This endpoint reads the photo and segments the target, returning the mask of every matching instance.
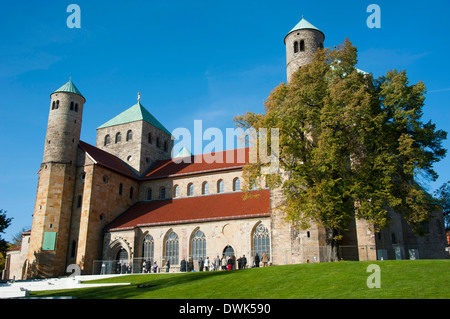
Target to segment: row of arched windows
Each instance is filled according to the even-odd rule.
[[[132,130],[128,130],[126,136],[126,141],[128,141],[132,140],[133,134]],[[117,132],[115,136],[115,143],[117,143],[121,142],[122,136],[121,137],[121,132]],[[109,134],[105,136],[104,143],[105,146],[111,143],[111,138]]]
[[[270,254],[270,234],[268,229],[261,222],[251,235],[252,239],[252,253],[254,256],[257,252],[260,257],[265,252]],[[204,261],[207,256],[207,238],[204,232],[197,228],[192,235],[190,241],[190,253],[193,260],[199,260],[201,257]],[[171,231],[165,238],[163,249],[163,254],[166,260],[169,259],[171,264],[175,265],[179,263],[180,246],[178,233]],[[154,257],[154,252],[155,242],[153,236],[147,234],[144,238],[142,246],[142,256],[144,260],[153,261]],[[217,254],[219,252],[213,252],[213,254]]]
[[[209,183],[205,181],[202,184],[202,188],[201,195],[208,195],[210,190]],[[241,188],[240,178],[236,177],[233,181],[233,191],[239,191]],[[187,186],[186,192],[187,196],[194,196],[194,184],[190,182]],[[224,193],[224,181],[221,179],[217,181],[217,193]],[[158,199],[166,199],[166,188],[162,185],[159,190]],[[180,186],[176,184],[173,188],[173,197],[176,198],[180,197]],[[146,200],[150,200],[153,199],[153,193],[152,188],[148,187],[146,191]]]
[[[166,140],[162,145],[160,138],[156,136],[156,144],[157,148],[164,149],[165,152],[169,151],[168,150],[168,143]],[[117,143],[121,142],[122,137],[121,132],[117,132],[115,136],[115,143]],[[132,140],[133,136],[133,134],[132,130],[128,130],[126,136],[126,141],[128,141]],[[111,142],[111,138],[109,134],[105,136],[104,140],[104,144],[105,146],[110,144]],[[152,133],[148,133],[148,142],[149,144],[153,144],[152,135]]]

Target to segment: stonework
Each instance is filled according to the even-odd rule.
[[[193,166],[171,162],[172,138],[158,121],[136,120],[120,124],[100,127],[97,131],[96,147],[80,141],[81,124],[85,99],[71,81],[52,94],[43,160],[40,170],[31,232],[25,235],[20,248],[8,252],[6,275],[17,279],[64,276],[68,265],[77,264],[83,274],[99,273],[107,261],[112,272],[118,263],[133,266],[133,272],[140,272],[143,261],[156,262],[161,267],[172,257],[171,271],[179,271],[181,258],[198,258],[199,254],[194,242],[201,233],[202,256],[212,259],[223,255],[246,256],[249,264],[256,254],[267,250],[272,265],[329,261],[330,255],[324,227],[313,220],[309,229],[299,229],[294,223],[287,221],[282,206],[284,197],[281,189],[268,189],[263,183],[254,186],[263,190],[266,200],[256,200],[244,215],[237,209],[248,209],[242,198],[244,185],[242,174],[243,164],[237,162],[230,166],[204,163],[193,169],[185,169]],[[391,212],[392,222],[390,227],[379,232],[367,221],[354,217],[344,234],[339,256],[346,260],[363,260],[417,258],[443,258],[449,256],[444,250],[445,240],[442,212],[434,212],[425,236],[416,236],[398,213]],[[311,61],[317,49],[323,46],[324,34],[317,29],[301,28],[290,33],[285,37],[288,79],[300,67]],[[209,207],[190,206],[203,209],[201,218],[191,219],[172,209],[185,200],[204,203]],[[140,224],[133,221],[157,211],[141,211],[134,208],[150,205],[161,206],[166,221]],[[108,227],[125,216],[130,224],[125,227]],[[144,253],[144,240],[152,239],[149,250]],[[195,215],[195,211],[189,211],[183,206],[177,210]],[[152,115],[145,109],[147,119]],[[153,174],[157,169],[165,173]],[[115,139],[120,132],[120,141]],[[217,204],[222,199],[222,207]]]

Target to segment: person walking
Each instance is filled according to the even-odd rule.
[[[233,260],[231,256],[229,256],[227,262],[227,270],[232,270],[233,266]]]
[[[194,265],[192,257],[190,257],[188,263],[188,272],[192,272],[194,269]]]
[[[198,262],[199,270],[199,271],[203,271],[204,266],[204,262],[201,256]]]
[[[156,273],[158,268],[157,262],[155,261],[152,267],[153,271],[153,273]]]
[[[264,251],[261,259],[263,265],[261,266],[266,267],[269,260],[269,257],[267,253],[265,252]]]
[[[223,255],[221,262],[222,270],[226,270],[227,266],[227,259],[225,255]]]
[[[215,257],[214,266],[214,271],[215,271],[219,270],[220,264],[220,259],[218,254],[216,258]]]
[[[245,256],[245,254],[244,254],[241,260],[242,264],[242,269],[246,269],[247,265],[247,260]]]
[[[187,267],[187,263],[184,257],[183,257],[182,261],[180,263],[180,271],[182,272],[186,272]]]
[[[255,255],[255,267],[259,267],[260,259],[259,255],[258,254],[257,252]]]
[[[206,257],[208,258],[206,258],[204,266],[205,266],[205,271],[209,271],[210,267],[210,263],[209,256]]]

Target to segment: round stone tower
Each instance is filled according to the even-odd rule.
[[[51,100],[45,144],[44,150],[43,163],[51,162],[71,164],[75,162],[77,147],[79,142],[81,130],[82,116],[85,99],[70,79],[69,81],[51,94]]]
[[[27,278],[52,277],[65,275],[68,245],[75,184],[77,150],[80,137],[83,107],[86,100],[73,83],[70,81],[51,94],[51,99],[45,143],[43,160],[39,172],[38,185],[27,259]]]
[[[307,21],[302,16],[302,20],[285,36],[284,41],[286,48],[287,70],[287,80],[289,83],[292,74],[304,65],[310,63],[313,59],[314,55],[318,48],[323,48],[323,44],[325,37],[324,33]]]

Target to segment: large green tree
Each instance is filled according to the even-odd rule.
[[[433,200],[413,179],[419,173],[434,181],[437,176],[432,164],[444,158],[446,151],[441,145],[447,134],[430,122],[425,123],[421,120],[425,97],[425,83],[410,84],[405,72],[391,71],[378,79],[357,69],[357,50],[348,39],[335,49],[319,49],[315,55],[313,62],[300,68],[292,77],[288,84],[281,84],[273,90],[265,103],[265,112],[261,114],[247,113],[234,119],[237,126],[246,129],[252,127],[257,131],[261,128],[279,128],[279,144],[280,172],[266,176],[267,182],[271,187],[281,186],[286,199],[283,208],[287,219],[304,229],[314,221],[325,227],[328,245],[332,248],[334,258],[339,258],[337,247],[352,217],[363,218],[374,224],[377,230],[389,225],[390,220],[388,210],[393,209],[404,216],[417,232],[421,231],[421,226],[429,217],[429,212],[437,207]],[[263,167],[268,165],[259,161],[247,165],[244,169],[244,178],[248,185],[263,177]],[[283,179],[281,171],[287,174]]]
[[[7,218],[6,215],[6,211],[1,210],[0,208],[0,255],[4,257],[6,252],[8,248],[8,242],[4,239],[1,236],[2,233],[4,233],[5,229],[10,225],[12,218]],[[0,267],[0,269],[3,269],[4,264],[4,260],[2,259],[0,263],[2,267]]]

